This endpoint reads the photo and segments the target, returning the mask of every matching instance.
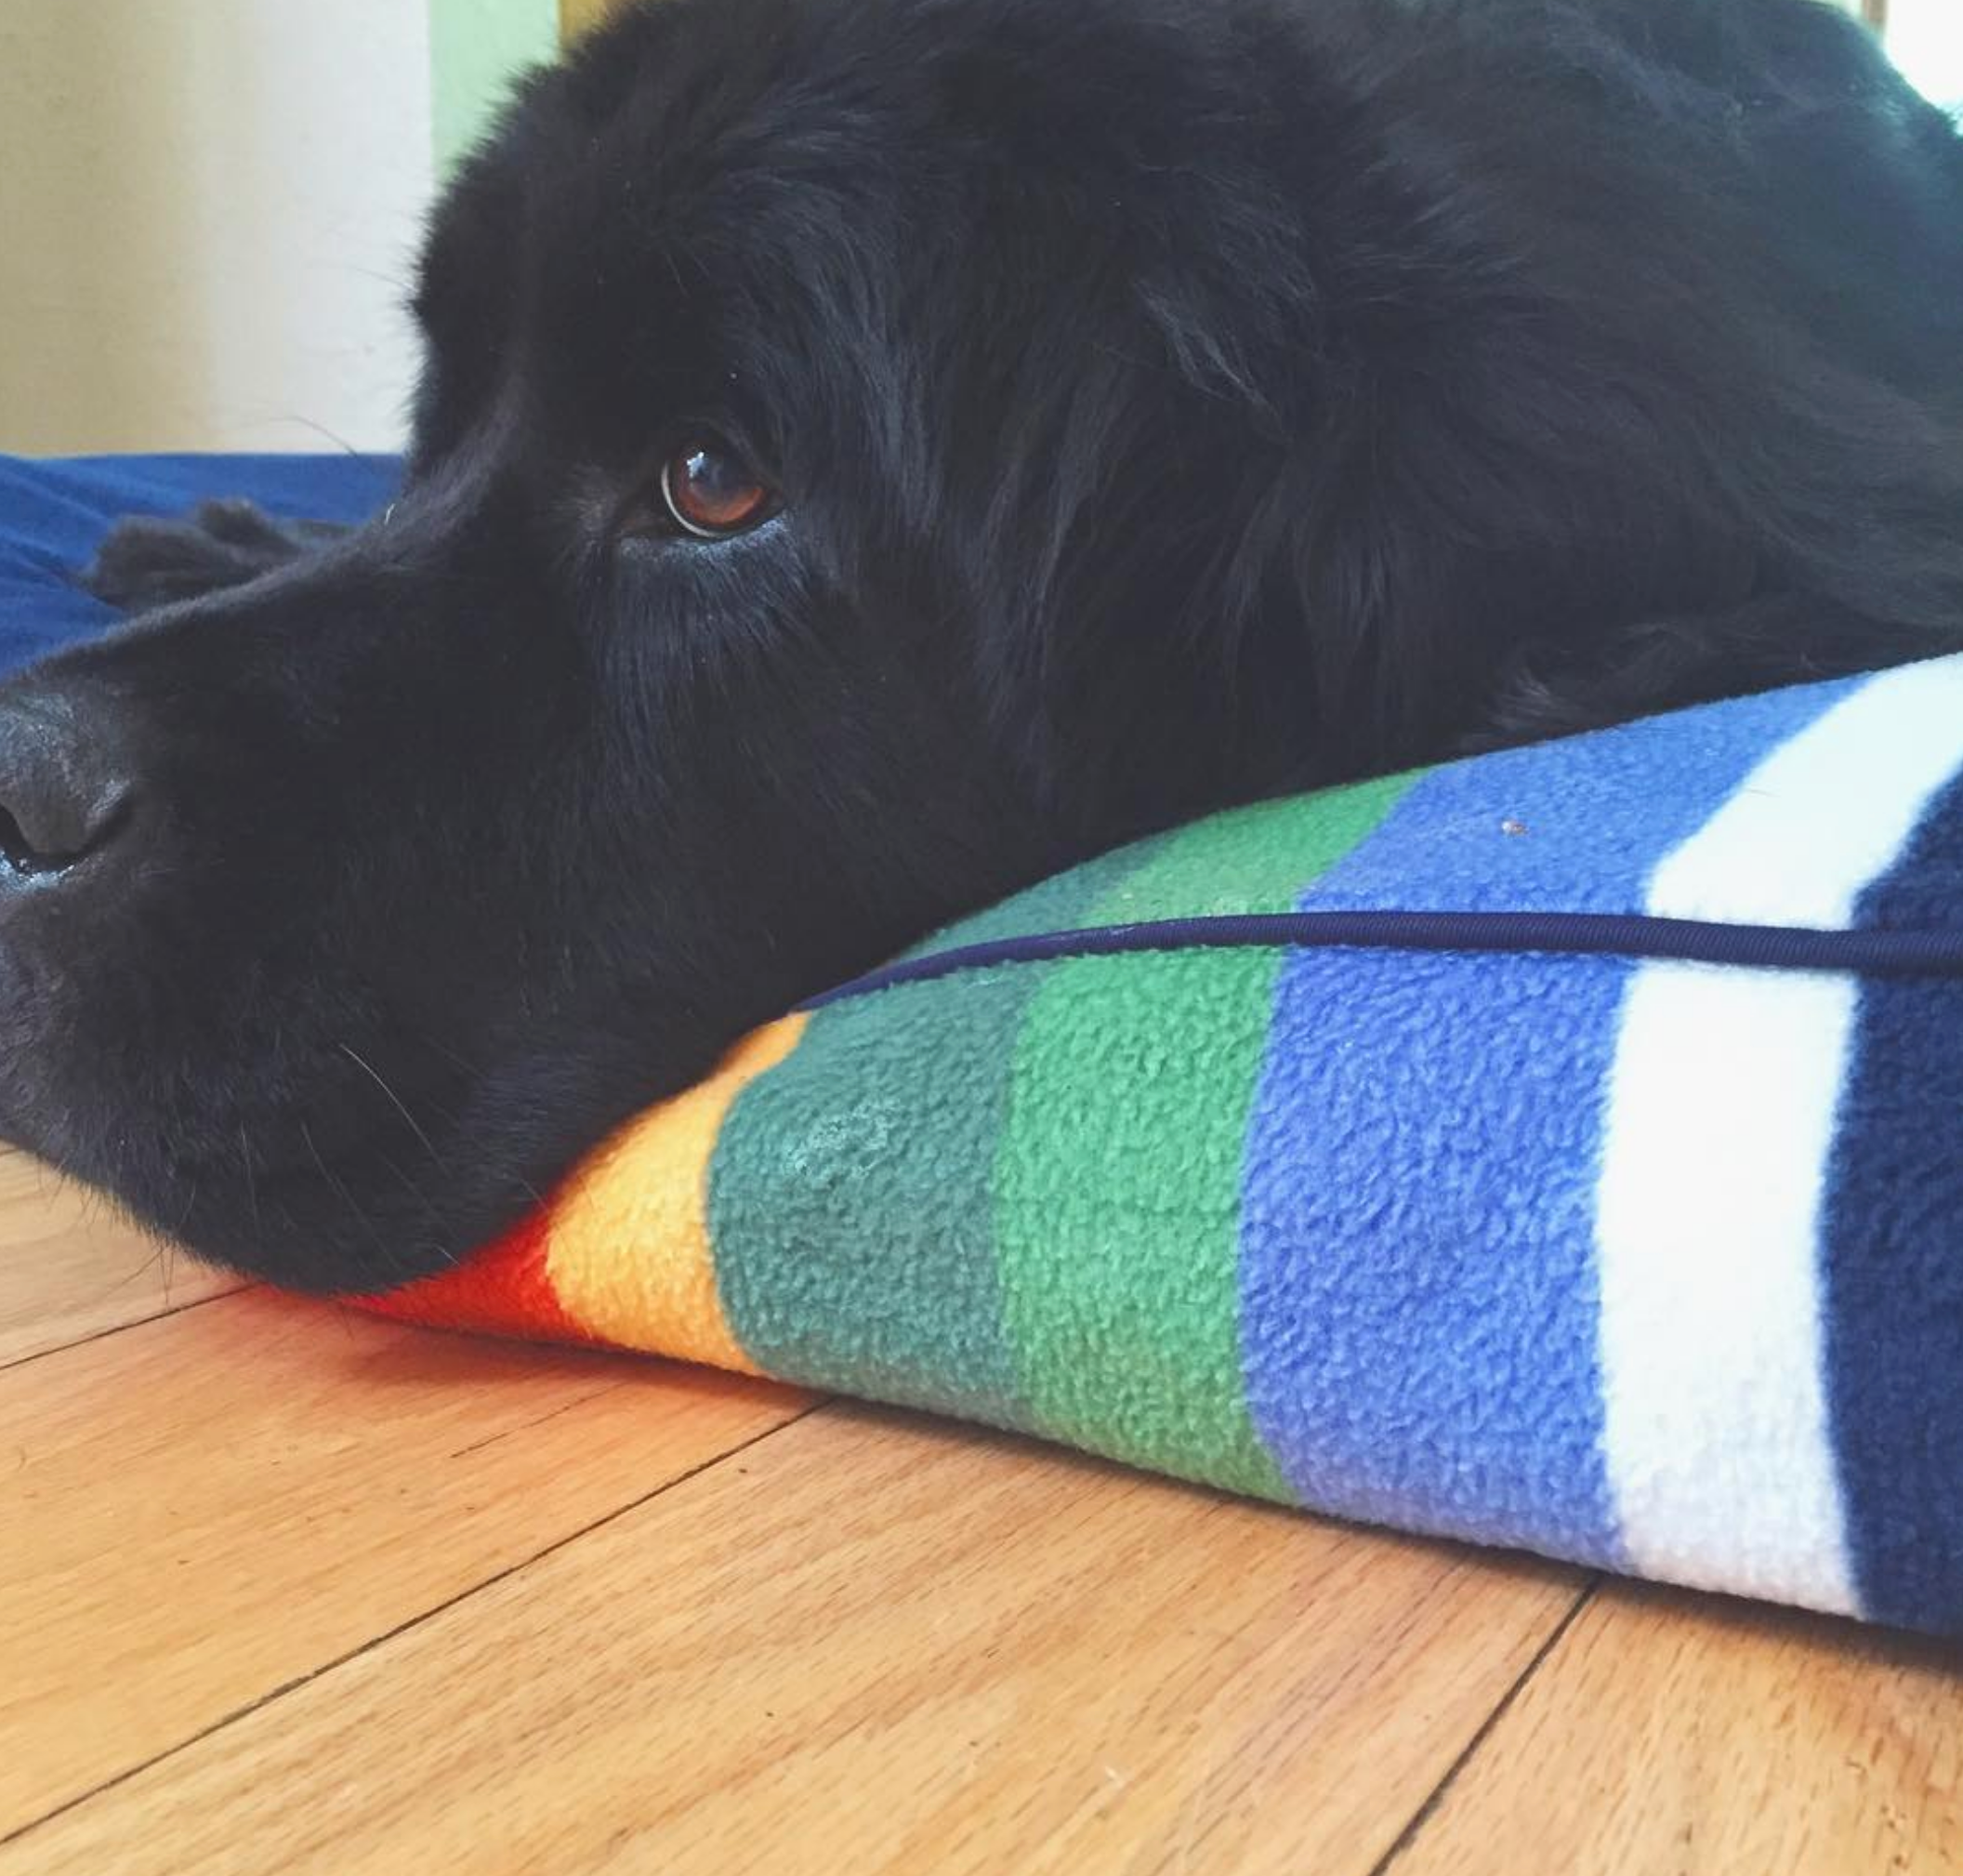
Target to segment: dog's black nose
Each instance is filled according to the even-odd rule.
[[[0,888],[7,879],[58,876],[112,843],[127,820],[135,791],[111,712],[78,692],[58,684],[30,681],[0,692]]]

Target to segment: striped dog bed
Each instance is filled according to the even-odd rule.
[[[1338,1514],[1928,1629],[1963,1632],[1963,659],[1689,710],[1613,732],[1223,815],[1090,863],[940,937],[918,958],[748,1037],[709,1081],[627,1125],[515,1232],[449,1275],[367,1303],[421,1322],[613,1343],[967,1416],[1218,1486]]]

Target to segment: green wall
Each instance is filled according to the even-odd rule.
[[[482,133],[518,72],[551,59],[557,52],[560,30],[560,0],[428,0],[433,138],[438,173],[446,174]]]

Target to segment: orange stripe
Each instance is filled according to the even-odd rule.
[[[709,1078],[630,1123],[576,1171],[551,1209],[546,1268],[565,1316],[599,1341],[675,1357],[758,1373],[729,1326],[718,1294],[707,1216],[710,1161],[724,1121],[743,1089],[790,1055],[810,1020],[798,1014],[769,1025],[741,1042]]]

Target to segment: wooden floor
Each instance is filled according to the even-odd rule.
[[[0,1156],[0,1872],[230,1872],[904,1871],[1462,1871],[1963,1872],[1963,1656],[1844,1625],[1602,1581],[1571,1569],[1361,1532],[1215,1497],[1006,1438],[653,1363],[433,1337],[270,1297],[166,1262],[28,1160]]]

